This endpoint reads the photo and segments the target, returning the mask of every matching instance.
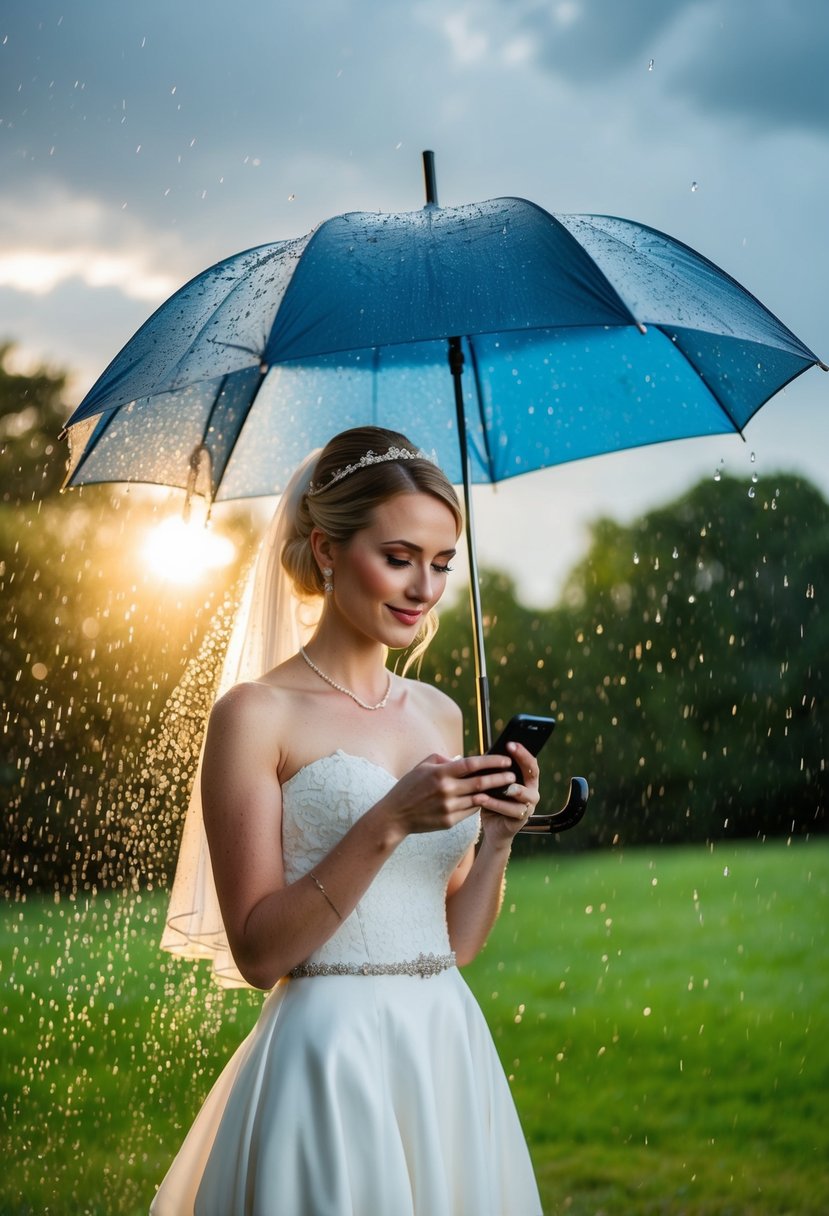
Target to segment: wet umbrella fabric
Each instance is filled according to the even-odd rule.
[[[218,500],[277,493],[306,452],[348,426],[374,423],[411,433],[457,483],[463,479],[446,339],[458,335],[465,358],[464,403],[472,482],[496,482],[528,471],[596,454],[694,435],[740,431],[767,399],[818,359],[735,280],[671,237],[630,221],[597,216],[553,216],[527,201],[510,198],[453,208],[428,207],[401,215],[354,213],[328,220],[306,238],[266,245],[227,259],[198,276],[157,311],[108,367],[68,423],[71,486],[101,481],[139,481],[185,486]]]
[[[395,214],[353,213],[328,220],[307,237],[265,245],[226,259],[189,282],[153,315],[109,366],[66,425],[71,445],[68,486],[115,480],[175,485],[217,501],[278,493],[306,453],[347,427],[375,424],[409,433],[465,491],[481,751],[491,739],[469,483],[498,481],[569,460],[667,440],[741,430],[765,401],[818,360],[782,323],[724,272],[682,243],[641,224],[605,216],[553,215],[523,199],[505,198],[476,204]],[[558,831],[582,817],[587,784],[574,777],[567,808],[544,824]]]

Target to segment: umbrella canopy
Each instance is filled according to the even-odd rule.
[[[471,205],[394,214],[353,213],[328,220],[307,237],[257,247],[206,270],[160,307],[110,365],[69,420],[70,486],[102,481],[135,481],[187,486],[216,500],[275,494],[307,451],[346,427],[371,422],[414,433],[456,483],[463,474],[445,339],[458,336],[467,366],[462,393],[472,481],[491,482],[590,455],[685,437],[741,430],[767,399],[818,360],[781,322],[723,271],[678,241],[635,222],[601,216],[553,215],[524,200],[507,198]]]
[[[203,272],[161,306],[109,366],[67,423],[71,458],[66,485],[133,480],[179,486],[217,501],[278,493],[306,453],[343,429],[369,423],[403,431],[429,451],[465,492],[481,751],[491,742],[488,693],[469,487],[472,482],[494,482],[569,460],[657,442],[741,430],[766,400],[819,359],[734,279],[679,241],[639,223],[605,216],[552,214],[518,197],[448,208],[437,207],[431,154],[426,152],[427,206],[400,214],[351,213],[328,220],[306,237],[269,244],[233,256]],[[587,797],[574,778],[571,805]]]

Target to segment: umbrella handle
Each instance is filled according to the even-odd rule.
[[[524,833],[543,834],[556,834],[576,826],[582,819],[586,810],[589,793],[588,783],[584,777],[571,777],[568,799],[564,807],[558,812],[549,814],[533,814],[519,831]]]

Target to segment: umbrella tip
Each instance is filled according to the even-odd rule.
[[[427,206],[433,205],[438,206],[437,194],[434,151],[428,150],[424,150],[422,154],[423,162],[426,202]]]
[[[817,365],[821,370],[825,371],[829,371],[829,366],[818,359]]]

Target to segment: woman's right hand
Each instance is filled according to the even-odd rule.
[[[509,758],[495,755],[461,757],[452,759],[433,753],[401,778],[387,795],[376,804],[374,811],[383,816],[395,836],[401,839],[410,834],[446,830],[483,808],[488,808],[496,791],[517,780]]]

